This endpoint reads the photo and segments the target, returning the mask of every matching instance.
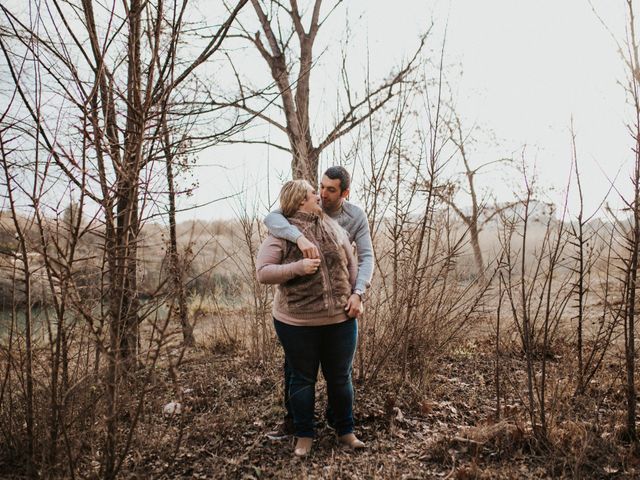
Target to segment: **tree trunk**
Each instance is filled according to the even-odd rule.
[[[635,109],[634,130],[635,152],[633,181],[634,197],[631,203],[633,214],[633,229],[630,233],[629,252],[630,256],[628,265],[627,278],[625,346],[627,413],[627,433],[630,440],[637,442],[636,422],[637,418],[636,409],[637,395],[635,385],[635,308],[636,289],[639,249],[640,251],[640,100],[638,72],[640,68],[638,53],[638,45],[635,32],[635,19],[632,0],[627,0],[629,12],[630,50],[631,57],[629,64],[631,68],[630,77],[630,87]]]
[[[165,155],[167,180],[169,196],[169,228],[170,232],[169,255],[170,274],[172,281],[172,288],[171,295],[174,300],[174,307],[182,328],[183,336],[183,344],[190,347],[195,345],[195,341],[193,333],[193,326],[189,321],[183,272],[185,267],[181,264],[177,246],[176,216],[175,195],[173,165],[173,153],[170,146],[170,138],[166,123],[163,118],[163,126],[164,130],[163,139]]]
[[[117,266],[116,279],[117,297],[119,301],[117,316],[121,329],[119,340],[120,356],[130,365],[135,362],[138,346],[138,310],[139,306],[137,284],[137,241],[139,230],[138,193],[139,173],[142,163],[142,150],[143,130],[141,65],[140,50],[141,22],[141,0],[131,0],[129,8],[127,107],[126,131],[124,145],[123,171],[119,173],[117,185],[117,216],[116,227],[117,241],[116,258]]]
[[[309,181],[313,187],[318,187],[318,181],[319,152],[305,139],[301,142],[296,142],[296,145],[302,143],[304,148],[294,151],[294,155],[292,159],[291,166],[294,179],[304,179]],[[308,139],[309,142],[312,140]]]
[[[640,150],[640,131],[636,140],[636,155],[634,176],[633,229],[630,240],[630,258],[627,277],[626,330],[625,347],[627,411],[627,432],[629,439],[633,441],[637,441],[636,420],[636,405],[637,397],[635,385],[635,326],[636,292],[638,261],[640,246]]]
[[[474,255],[474,259],[478,275],[484,279],[484,264],[483,255],[479,243],[478,219],[476,218],[473,222],[469,224],[470,232],[470,239],[472,246]]]
[[[139,226],[137,197],[143,127],[141,93],[140,31],[141,0],[131,0],[129,6],[127,103],[126,132],[124,142],[124,154],[121,169],[116,170],[116,224],[113,250],[110,254],[115,256],[113,263],[115,271],[111,275],[111,294],[109,366],[107,376],[107,430],[104,479],[111,480],[117,478],[117,439],[118,387],[121,369],[130,370],[136,365],[138,340],[137,244]]]
[[[18,241],[19,250],[22,261],[22,280],[24,284],[25,306],[25,341],[24,378],[26,386],[25,397],[27,449],[27,478],[37,478],[37,472],[35,467],[34,436],[34,406],[33,383],[33,359],[32,336],[32,310],[31,287],[31,274],[28,254],[27,239],[19,222],[13,192],[13,178],[9,171],[2,139],[0,139],[1,161],[7,187],[7,196]],[[13,313],[15,319],[17,314],[15,307]],[[16,290],[15,282],[12,289]],[[13,261],[18,263],[18,257]]]

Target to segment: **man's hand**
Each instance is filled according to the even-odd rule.
[[[303,254],[303,258],[314,259],[320,259],[319,252],[316,246],[303,235],[302,235],[297,239],[296,244]]]
[[[349,298],[345,310],[350,318],[357,318],[362,314],[364,310],[361,298],[359,294],[353,293]]]
[[[304,274],[307,275],[315,273],[318,269],[320,264],[320,260],[318,259],[306,259],[306,258],[302,260],[303,270],[304,270]]]

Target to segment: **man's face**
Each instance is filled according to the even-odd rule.
[[[341,190],[340,183],[340,179],[331,179],[325,175],[322,178],[320,186],[320,195],[323,209],[329,211],[334,211],[340,207],[343,201],[349,195],[349,189]]]

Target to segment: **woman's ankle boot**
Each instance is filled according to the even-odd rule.
[[[294,451],[295,455],[300,457],[308,455],[311,450],[313,439],[309,437],[298,437]]]

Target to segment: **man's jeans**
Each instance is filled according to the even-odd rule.
[[[297,437],[314,437],[314,418],[315,386],[319,365],[326,381],[329,409],[332,418],[329,419],[339,435],[353,433],[353,390],[351,378],[353,358],[357,342],[357,321],[352,319],[336,324],[321,326],[292,326],[274,319],[275,330],[284,349],[289,377],[288,383],[285,387],[285,399],[292,414]]]

